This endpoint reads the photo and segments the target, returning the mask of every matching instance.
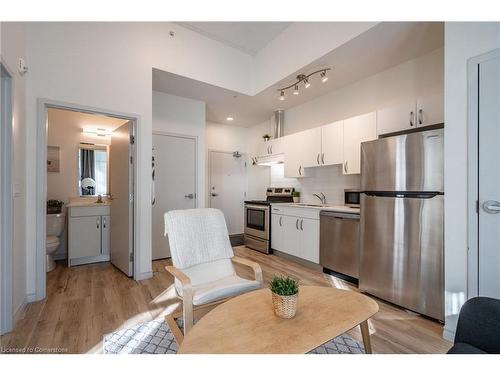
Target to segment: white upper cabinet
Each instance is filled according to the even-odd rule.
[[[410,102],[400,104],[396,106],[385,108],[377,111],[377,134],[380,135],[396,132],[424,126],[439,124],[444,122],[444,99],[443,94],[438,94],[417,99]]]
[[[344,159],[343,164],[343,174],[360,174],[360,157],[361,143],[367,141],[373,140],[377,138],[377,121],[376,112],[369,113],[344,120],[343,133],[343,155]]]
[[[284,165],[284,177],[295,178],[302,177],[306,176],[304,167],[303,162],[303,151],[302,132],[292,134],[283,138],[284,152],[285,156]]]
[[[442,93],[438,95],[430,96],[418,99],[417,104],[416,120],[417,126],[422,126],[433,125],[437,124],[444,123],[444,97]]]
[[[301,134],[300,139],[300,143],[302,158],[301,156],[302,162],[301,164],[305,167],[313,167],[321,165],[321,126],[316,128],[311,129],[298,133]]]
[[[339,121],[326,125],[321,128],[321,154],[320,161],[322,165],[332,165],[339,164],[343,163],[343,121]]]
[[[277,138],[266,141],[262,141],[259,145],[257,153],[258,155],[256,156],[260,157],[272,155],[282,154],[284,152],[283,148],[284,142],[283,143],[283,138]]]
[[[411,102],[402,104],[377,111],[377,133],[380,135],[415,128],[416,124],[415,116],[416,112],[416,105],[415,100]]]

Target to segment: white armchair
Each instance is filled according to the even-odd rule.
[[[192,328],[194,319],[198,318],[211,309],[231,297],[261,288],[262,284],[262,272],[259,264],[246,259],[234,256],[229,237],[223,213],[216,209],[209,208],[205,209],[176,210],[165,213],[165,233],[168,237],[172,259],[173,266],[167,266],[166,270],[175,277],[175,289],[177,294],[182,300],[182,313],[184,324],[184,336]],[[239,277],[234,270],[233,262],[253,268],[255,280],[249,280]],[[178,316],[168,314],[165,318],[179,343],[183,338],[178,336],[180,330],[175,331],[174,320]],[[193,315],[198,312],[197,316]]]

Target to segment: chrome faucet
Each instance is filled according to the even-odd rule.
[[[320,195],[316,194],[312,194],[320,200],[323,205],[326,205],[326,195],[325,197],[324,193],[320,192]]]

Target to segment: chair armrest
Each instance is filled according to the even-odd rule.
[[[236,256],[234,256],[230,259],[234,262],[252,268],[254,275],[255,280],[259,282],[262,287],[263,284],[262,270],[259,264],[248,259]]]
[[[462,307],[459,316],[455,339],[455,343],[466,343],[489,353],[500,353],[500,300],[486,297],[476,297],[467,301]]]
[[[190,278],[184,273],[179,269],[173,266],[166,266],[165,269],[178,280],[181,284],[183,289],[183,296],[186,290],[189,294],[192,288]]]

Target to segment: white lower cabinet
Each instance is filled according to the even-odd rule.
[[[317,210],[293,209],[281,208],[278,213],[272,212],[271,221],[271,245],[272,249],[318,264],[319,260],[319,218]]]
[[[77,206],[75,207],[69,207],[68,248],[68,265],[70,266],[105,261],[109,261],[110,253],[110,227],[111,221],[109,206]]]

